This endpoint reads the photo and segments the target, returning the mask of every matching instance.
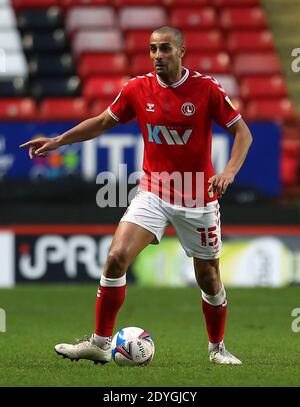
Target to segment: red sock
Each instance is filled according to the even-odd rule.
[[[208,333],[209,341],[212,343],[219,343],[223,340],[225,328],[226,321],[227,307],[227,302],[226,298],[222,305],[214,306],[208,303],[202,299],[202,309],[205,317],[207,333]]]
[[[117,314],[123,303],[125,299],[126,291],[126,285],[121,286],[117,287],[108,287],[100,285],[98,291],[96,302],[96,312],[95,331],[96,335],[103,336],[112,336],[116,318]]]

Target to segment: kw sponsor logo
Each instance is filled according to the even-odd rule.
[[[147,123],[148,137],[148,142],[153,142],[157,144],[163,144],[163,140],[170,145],[186,145],[192,133],[192,129],[185,129],[184,133],[180,135],[176,129],[170,129],[166,126],[156,125],[152,128],[151,124]]]

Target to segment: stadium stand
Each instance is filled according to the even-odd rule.
[[[138,55],[133,55],[131,59],[130,70],[130,75],[133,76],[141,75],[152,70],[152,65],[148,55],[142,54],[136,54]]]
[[[266,119],[270,120],[274,120],[274,116],[278,121],[285,122],[292,121],[296,119],[296,113],[290,100],[286,98],[274,99],[269,99],[265,98],[263,99],[254,99],[250,101],[247,105],[247,109],[246,114],[249,120],[262,120]]]
[[[82,53],[88,52],[99,53],[118,52],[122,51],[124,46],[122,37],[121,32],[117,29],[109,29],[107,30],[81,30],[76,33],[73,38],[72,49],[74,55],[77,59]]]
[[[167,17],[165,11],[162,7],[156,6],[158,7],[152,6],[154,7],[121,7],[119,11],[119,24],[121,29],[125,31],[129,29],[149,29],[164,25],[167,23]]]
[[[75,71],[76,71],[73,59],[71,55],[67,53],[56,55],[38,55],[28,56],[28,66],[30,75],[35,76],[51,76],[53,77],[58,76],[62,76],[75,75]]]
[[[14,29],[7,29],[7,30],[0,32],[0,48],[10,53],[11,52],[21,52],[22,50],[22,46],[20,37],[18,32]]]
[[[102,54],[85,53],[80,57],[78,69],[79,76],[83,79],[95,75],[93,76],[100,75],[98,76],[109,75],[126,75],[128,71],[128,61],[125,53],[108,54],[104,55]]]
[[[247,100],[257,98],[274,98],[278,99],[283,97],[287,97],[287,89],[285,83],[283,79],[279,74],[274,76],[266,77],[262,76],[246,77],[245,79],[241,78],[240,84],[241,82],[240,91],[242,97]]]
[[[88,102],[90,102],[97,98],[101,98],[112,101],[118,93],[121,87],[125,85],[125,84],[129,79],[129,77],[108,77],[104,78],[100,77],[93,77],[87,79],[83,91],[83,95]]]
[[[62,10],[58,7],[52,7],[48,9],[21,9],[18,15],[18,27],[22,30],[51,30],[63,26],[63,17]]]
[[[233,62],[232,67],[234,73],[239,77],[243,77],[247,75],[272,75],[281,73],[281,67],[278,60],[277,56],[273,53],[240,53],[233,58]]]
[[[5,63],[6,67],[5,72],[1,72],[0,74],[0,78],[2,77],[6,79],[12,79],[16,77],[26,78],[28,74],[27,64],[24,56],[22,52],[7,52],[5,58]]]
[[[147,50],[149,37],[153,28],[166,24],[174,25],[182,29],[187,43],[187,52],[183,62],[190,68],[215,77],[224,87],[247,121],[257,121],[271,120],[283,124],[281,167],[283,184],[288,187],[299,183],[300,165],[300,132],[299,123],[300,101],[300,85],[291,69],[291,49],[299,46],[298,0],[242,0],[0,0],[0,58],[5,54],[5,69],[1,69],[0,59],[0,119],[11,121],[53,121],[82,120],[87,117],[98,114],[108,106],[116,96],[120,88],[130,77],[142,74],[153,69]]]
[[[59,120],[57,121],[66,120],[82,120],[88,118],[88,111],[86,101],[82,98],[46,98],[41,102],[40,113],[40,119],[45,121],[54,120]]]
[[[276,50],[281,60],[290,96],[292,97],[295,104],[297,107],[299,113],[300,111],[300,88],[299,73],[295,72],[291,69],[291,53],[293,49],[299,48],[300,29],[299,20],[299,2],[296,0],[287,0],[284,2],[277,0],[273,0],[272,2],[264,1],[264,6],[268,13],[268,17],[269,23],[276,41]]]
[[[227,39],[227,48],[231,54],[242,52],[263,52],[267,51],[274,52],[274,44],[272,34],[267,30],[252,31],[250,30],[233,30],[228,33]]]
[[[243,0],[242,2],[239,0],[213,0],[214,4],[219,7],[234,6],[242,6],[240,5],[247,6],[260,6],[260,0]]]
[[[171,10],[170,19],[170,24],[177,27],[181,29],[191,29],[195,28],[199,29],[209,29],[216,28],[218,25],[217,15],[215,9],[210,7],[198,8],[181,7],[179,8],[175,8]]]
[[[174,6],[189,6],[187,7],[194,6],[202,7],[204,6],[208,6],[212,3],[211,2],[210,0],[165,0],[164,3],[166,5],[171,7]]]
[[[78,76],[73,77],[61,78],[48,78],[36,79],[32,81],[31,90],[32,95],[37,99],[40,100],[41,98],[54,96],[55,98],[60,96],[64,97],[73,96],[80,96],[80,82]]]
[[[31,98],[13,99],[8,98],[6,99],[0,99],[0,118],[1,120],[5,119],[6,120],[8,119],[13,120],[17,118],[21,120],[34,120],[37,115],[37,110],[35,102]]]
[[[230,73],[231,68],[229,55],[225,52],[218,53],[188,53],[185,58],[185,62],[187,66],[188,66],[192,69],[206,73],[213,74],[223,74]]]
[[[101,28],[112,28],[117,26],[117,18],[114,9],[111,7],[75,7],[70,9],[66,15],[66,21],[65,25],[67,33],[70,35],[74,33],[74,32],[83,28],[87,30],[94,28],[94,29]]]
[[[266,17],[264,11],[259,7],[231,7],[222,9],[220,17],[220,24],[222,28],[227,30],[240,29],[267,29],[267,24]]]
[[[291,103],[276,50],[272,33],[269,29],[266,14],[260,0],[171,0],[32,0],[2,0],[0,4],[0,48],[7,47],[7,71],[0,73],[2,102],[11,106],[11,97],[30,97],[41,118],[51,120],[51,111],[55,121],[59,115],[50,99],[61,105],[66,104],[65,112],[70,112],[70,117],[84,117],[89,112],[96,113],[96,106],[101,106],[101,101],[97,102],[97,98],[103,98],[105,107],[115,96],[119,86],[127,77],[145,73],[153,68],[147,54],[149,34],[153,28],[165,24],[175,25],[183,30],[188,46],[188,51],[184,61],[191,68],[207,74],[216,75],[236,103],[243,107],[246,118],[263,120],[271,117],[277,120],[292,121],[296,116]],[[15,120],[27,115],[14,115]]]
[[[0,25],[1,29],[12,29],[16,27],[16,18],[13,10],[8,3],[5,3],[1,5],[0,12]]]
[[[288,89],[293,92],[297,87],[287,68],[287,63],[279,58],[285,53],[279,48],[295,43],[295,35],[288,35],[287,24],[294,26],[295,1],[287,0],[291,7],[285,7],[280,0],[274,0],[271,4],[257,0],[132,0],[0,0],[0,46],[5,52],[7,69],[0,71],[0,119],[13,121],[20,120],[81,120],[92,115],[97,115],[109,105],[129,78],[153,69],[147,53],[149,36],[153,28],[166,24],[174,25],[183,30],[189,48],[183,62],[192,69],[214,76],[225,88],[236,106],[240,109],[247,120],[275,120],[285,125],[283,132],[281,165],[283,185],[287,188],[299,183],[300,132],[295,109],[290,99]],[[274,36],[268,25],[268,19],[275,34],[279,55],[275,46]],[[282,65],[288,77],[288,88],[283,74]]]

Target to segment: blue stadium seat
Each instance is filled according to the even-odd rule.
[[[0,93],[1,97],[14,97],[27,96],[28,94],[28,88],[27,81],[23,78],[13,78],[15,79],[5,80],[1,80],[0,83]]]
[[[18,23],[18,27],[22,30],[36,30],[34,29],[43,30],[49,30],[64,26],[63,25],[63,17],[62,10],[57,7],[52,7],[48,9],[29,9],[21,10],[17,18]]]
[[[76,70],[72,56],[66,53],[65,54],[51,55],[31,55],[28,59],[29,72],[31,76],[54,76],[52,77],[61,76],[69,76],[75,74]]]
[[[33,81],[30,88],[32,96],[38,99],[49,97],[69,97],[80,96],[80,81],[78,77],[74,76],[66,78],[58,78],[38,79]]]
[[[45,32],[25,32],[22,37],[23,46],[26,53],[30,53],[29,52],[33,53],[42,52],[61,52],[65,51],[68,47],[68,42],[64,31],[60,29],[56,29],[55,31]]]

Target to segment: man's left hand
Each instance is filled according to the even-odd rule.
[[[223,197],[222,196],[226,191],[229,185],[234,181],[235,176],[236,175],[232,172],[227,171],[220,174],[215,175],[208,180],[208,181],[210,185],[208,189],[208,192],[217,192],[219,198]]]

